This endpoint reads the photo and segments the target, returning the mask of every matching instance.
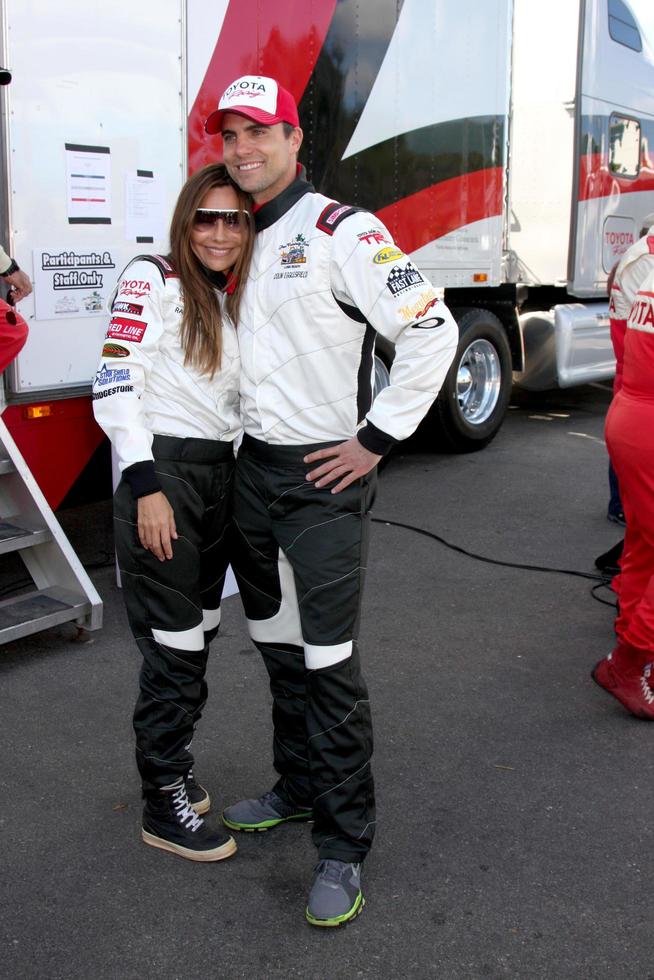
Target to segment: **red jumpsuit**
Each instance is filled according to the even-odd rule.
[[[609,309],[611,338],[616,360],[614,387],[615,395],[621,389],[623,381],[624,349],[627,318],[638,289],[647,276],[654,271],[654,235],[645,235],[638,240],[627,250],[618,264],[611,283]],[[617,574],[612,581],[612,589],[621,600],[621,575]],[[615,465],[611,456],[611,464],[615,472]],[[614,497],[609,505],[610,511]]]
[[[618,476],[627,524],[620,579],[620,613],[616,625],[619,640],[639,649],[651,651],[654,660],[654,267],[637,293],[626,324],[622,386],[614,398],[607,415],[606,440],[610,455]]]
[[[647,235],[636,241],[624,254],[617,267],[611,288],[609,309],[611,338],[616,358],[616,369],[614,385],[614,392],[619,391],[622,386],[624,351],[624,341],[628,315],[635,298],[636,292],[647,276],[654,271],[654,235]]]
[[[28,331],[27,322],[9,304],[0,299],[0,374],[14,360],[26,342]]]

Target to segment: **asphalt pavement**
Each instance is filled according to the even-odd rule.
[[[286,826],[265,834],[239,835],[237,856],[213,865],[194,864],[140,843],[140,798],[133,760],[131,717],[139,663],[111,566],[91,572],[105,603],[105,626],[88,644],[74,642],[68,625],[1,648],[3,746],[0,873],[0,977],[54,980],[219,980],[440,978],[447,980],[654,980],[651,940],[652,727],[631,717],[589,679],[589,670],[612,646],[613,609],[593,600],[587,579],[487,564],[385,520],[415,525],[475,554],[505,561],[593,573],[593,559],[620,539],[620,530],[605,520],[608,489],[602,421],[610,398],[606,385],[517,399],[499,436],[484,452],[463,456],[433,455],[414,444],[395,454],[379,482],[362,624],[361,647],[376,729],[375,766],[379,822],[375,846],[364,868],[365,912],[340,930],[317,930],[304,921],[304,904],[315,858],[307,826]],[[195,744],[197,777],[211,791],[214,812],[244,795],[257,795],[272,785],[270,703],[264,667],[249,642],[238,597],[225,601],[222,634],[214,646],[209,669],[210,699]],[[112,552],[110,504],[100,503],[60,514],[83,561],[100,564]]]

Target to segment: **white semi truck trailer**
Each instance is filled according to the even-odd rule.
[[[0,233],[7,249],[34,280],[34,293],[20,305],[32,329],[26,347],[7,376],[4,418],[51,504],[57,506],[94,456],[102,437],[91,416],[89,390],[106,325],[105,303],[122,265],[137,252],[166,252],[167,222],[178,190],[187,173],[220,156],[220,139],[206,136],[203,123],[229,81],[245,73],[273,74],[295,94],[305,135],[302,159],[315,186],[334,198],[374,210],[445,296],[460,325],[460,348],[437,403],[425,424],[436,440],[460,452],[483,447],[501,427],[513,380],[532,390],[610,378],[614,365],[608,332],[606,275],[639,232],[643,218],[654,206],[654,53],[626,0],[402,0],[290,0],[253,4],[248,0],[145,0],[93,6],[84,0],[0,0],[4,64],[14,75],[2,92]],[[384,385],[393,351],[379,342],[376,381]]]

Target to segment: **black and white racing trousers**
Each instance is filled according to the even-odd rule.
[[[233,512],[231,559],[237,577],[252,640],[263,656],[273,697],[274,765],[280,777],[274,790],[289,803],[314,807],[313,839],[320,857],[360,863],[371,846],[376,821],[371,760],[373,744],[369,698],[360,668],[357,641],[361,594],[368,550],[369,512],[374,497],[376,480],[374,472],[336,495],[305,480],[308,467],[301,461],[307,453],[331,444],[296,446],[270,445],[245,436],[237,459]]]
[[[143,658],[133,722],[136,738],[136,760],[146,794],[186,774],[193,764],[190,745],[208,695],[205,674],[210,643],[219,629],[220,603],[227,565],[226,531],[231,515],[231,490],[234,467],[233,444],[210,440],[154,435],[153,446],[156,470],[161,487],[173,510],[178,538],[172,542],[173,558],[162,562],[140,544],[137,531],[137,503],[124,479],[119,485],[114,496],[115,542],[129,624]]]

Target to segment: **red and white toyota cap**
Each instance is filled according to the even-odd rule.
[[[294,97],[271,77],[246,75],[232,82],[223,94],[219,102],[218,109],[211,114],[206,121],[205,126],[207,133],[214,135],[221,131],[223,114],[230,112],[236,113],[265,125],[273,125],[284,121],[294,126],[299,126],[297,106]]]

